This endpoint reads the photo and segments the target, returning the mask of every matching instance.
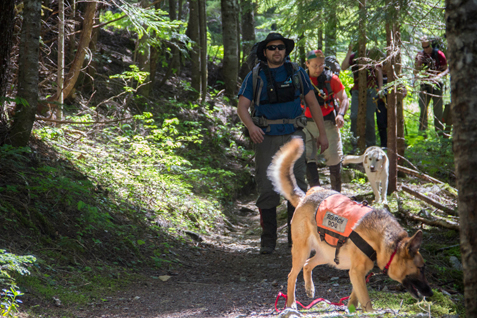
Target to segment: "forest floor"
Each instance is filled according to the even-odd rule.
[[[136,318],[181,317],[271,317],[279,315],[275,308],[275,303],[279,292],[286,294],[287,276],[291,268],[291,253],[287,243],[286,212],[285,200],[278,209],[279,233],[276,251],[270,255],[259,255],[260,235],[260,217],[254,203],[255,196],[249,196],[237,201],[234,210],[229,212],[228,221],[217,226],[215,232],[195,237],[195,243],[176,247],[170,251],[178,258],[180,266],[161,271],[142,272],[135,281],[130,283],[124,288],[85,306],[67,308],[42,301],[26,298],[25,306],[35,305],[45,307],[42,311],[49,313],[39,317],[69,317],[88,318],[92,317],[113,318],[127,317]],[[318,266],[313,273],[317,298],[324,298],[332,302],[337,302],[350,294],[351,287],[347,271],[341,271],[328,266]],[[404,296],[406,292],[401,284],[390,280],[375,267],[375,274],[368,285],[368,289],[378,292],[382,290],[391,293]],[[345,315],[345,307],[337,307],[320,303],[305,313],[306,317],[327,317]],[[443,284],[440,280],[439,275],[431,270],[427,275],[432,288],[440,291],[456,300],[461,296],[447,281]],[[301,272],[297,281],[297,300],[306,305],[312,302],[305,294],[303,278]],[[343,184],[342,194],[351,196],[357,185]],[[403,316],[387,309],[377,306],[376,308],[388,317]],[[421,251],[428,262],[433,263],[432,254]],[[285,302],[284,298],[280,298],[278,304],[279,309],[283,309]],[[431,317],[431,308],[426,316]],[[449,315],[445,317],[460,317],[456,315]]]

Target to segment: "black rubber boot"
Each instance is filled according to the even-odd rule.
[[[287,213],[288,219],[287,223],[288,233],[288,246],[291,247],[292,247],[292,243],[291,228],[291,222],[295,209],[295,208],[288,200],[287,202]]]
[[[338,164],[333,166],[328,167],[330,168],[330,174],[331,188],[336,191],[339,192],[341,192],[341,163]]]
[[[268,209],[259,209],[260,213],[260,224],[262,228],[261,243],[260,254],[271,254],[274,250],[276,245],[277,235],[277,218],[276,207]]]
[[[309,162],[307,163],[306,174],[307,180],[310,186],[310,187],[319,186],[320,186],[318,170],[317,172],[317,166],[315,162]]]

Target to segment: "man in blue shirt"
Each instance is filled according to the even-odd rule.
[[[317,146],[323,152],[329,147],[321,111],[308,76],[302,68],[285,61],[286,57],[290,54],[294,47],[294,41],[286,38],[277,33],[270,33],[265,40],[259,43],[257,50],[257,57],[261,61],[257,79],[254,81],[252,70],[246,77],[239,92],[239,99],[237,113],[248,130],[251,139],[256,145],[255,153],[256,177],[259,193],[259,197],[256,204],[260,211],[262,231],[260,253],[269,254],[273,252],[276,246],[277,232],[276,207],[280,204],[280,196],[275,190],[267,175],[267,169],[275,153],[295,135],[305,140],[305,135],[302,130],[306,125],[306,119],[301,103],[303,98],[303,103],[309,108],[319,130],[319,137],[317,141]],[[306,193],[307,187],[305,179],[306,166],[305,159],[305,153],[295,163],[294,172],[298,186]],[[288,202],[288,241],[291,245],[290,221],[295,208]],[[253,111],[251,116],[248,109],[252,106]]]

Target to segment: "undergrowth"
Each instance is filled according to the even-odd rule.
[[[250,182],[249,162],[251,154],[241,144],[239,126],[224,119],[225,106],[202,107],[196,104],[167,101],[159,107],[168,111],[145,112],[128,120],[117,122],[104,116],[103,121],[112,120],[109,125],[80,125],[44,126],[34,130],[31,147],[15,148],[5,145],[0,148],[0,222],[3,232],[0,238],[0,245],[13,253],[23,251],[37,259],[31,268],[32,276],[13,279],[22,289],[34,290],[36,294],[50,300],[54,295],[66,304],[84,304],[95,300],[127,283],[139,268],[168,270],[182,265],[172,251],[174,245],[183,244],[188,240],[182,231],[189,230],[206,233],[219,224],[225,210]],[[89,113],[80,116],[70,115],[67,120],[87,122],[94,121],[92,114],[96,111],[93,107]],[[4,298],[17,297],[9,292]]]

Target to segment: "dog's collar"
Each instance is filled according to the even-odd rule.
[[[384,268],[383,271],[384,274],[387,275],[390,265],[394,257],[397,252],[398,246],[398,244],[397,244],[395,249],[390,258],[390,259]]]

